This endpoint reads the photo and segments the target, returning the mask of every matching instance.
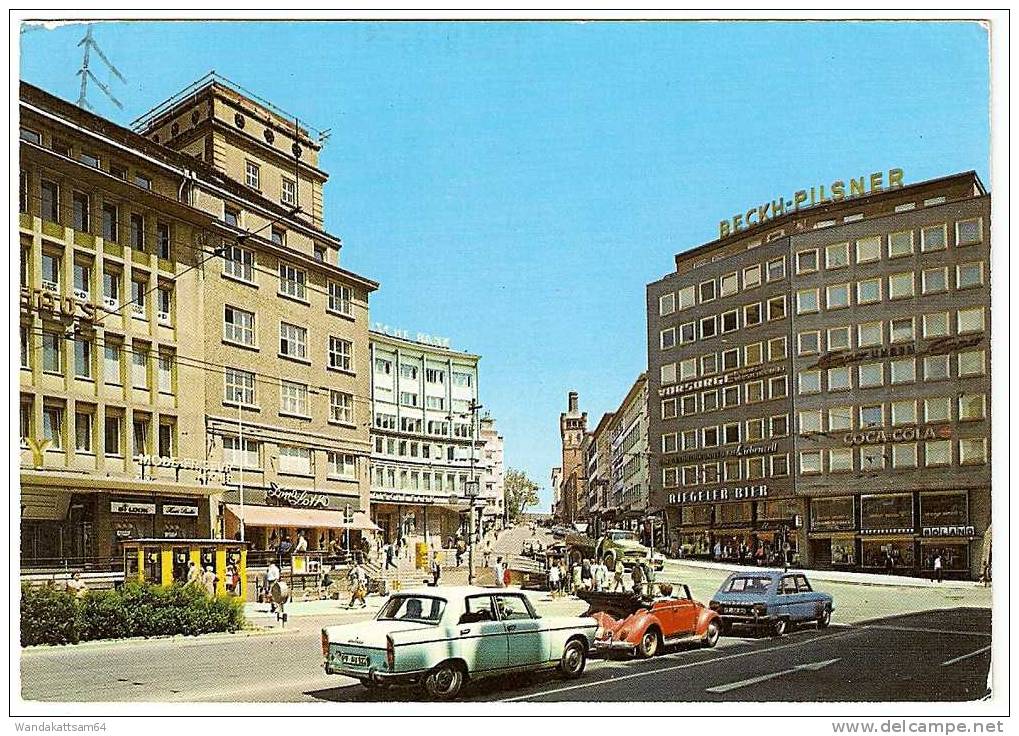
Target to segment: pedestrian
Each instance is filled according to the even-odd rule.
[[[582,589],[582,574],[580,562],[575,561],[572,565],[571,575],[572,589],[572,593],[575,594]]]
[[[66,584],[66,591],[78,599],[84,597],[88,590],[86,583],[81,578],[81,573],[76,570]]]
[[[633,593],[641,596],[644,579],[643,576],[643,571],[640,564],[634,564],[631,573],[631,577],[633,588]]]
[[[486,539],[483,548],[483,563],[485,567],[490,566],[490,560],[492,551],[491,546],[491,539]]]
[[[367,575],[359,562],[352,567],[348,573],[348,580],[350,585],[351,597],[348,605],[348,609],[354,608],[355,601],[359,601],[362,608],[366,607],[366,595]]]
[[[722,548],[720,542],[716,542],[713,549],[713,556],[716,561],[720,561],[722,554]]]
[[[755,554],[755,564],[760,567],[760,566],[764,566],[765,552],[763,544],[762,544],[757,547]]]
[[[265,585],[263,591],[264,600],[270,601],[270,612],[275,612],[275,604],[270,598],[272,587],[281,577],[281,568],[274,562],[270,562],[265,577]]]
[[[456,547],[456,563],[458,567],[462,565],[463,556],[466,551],[466,545],[463,539],[461,538],[457,540]]]
[[[592,587],[592,567],[590,559],[585,558],[582,562],[581,567],[581,578],[582,584],[586,590],[590,590]]]
[[[385,568],[398,568],[398,566],[394,560],[394,549],[392,544],[386,544],[384,548],[385,562]]]
[[[186,584],[199,583],[201,576],[201,569],[195,564],[194,560],[189,560],[186,578]]]
[[[282,568],[289,560],[293,549],[293,545],[288,535],[284,534],[277,548],[277,559],[279,567]]]
[[[308,547],[308,543],[303,531],[299,532],[296,544],[293,551],[300,553],[307,551]]]
[[[432,587],[438,586],[441,575],[441,566],[438,554],[437,552],[433,552],[431,557],[430,566],[430,570],[432,577]]]
[[[617,560],[613,571],[614,583],[612,592],[617,592],[625,590],[624,579],[625,568],[621,560]]]
[[[205,588],[206,592],[209,597],[216,597],[218,578],[215,573],[212,566],[207,566],[203,575],[202,576],[202,583]]]
[[[934,575],[936,580],[939,584],[943,582],[943,562],[941,554],[939,552],[935,557],[933,563]]]
[[[607,591],[608,585],[608,568],[604,561],[599,561],[596,568],[593,572],[593,578],[596,590],[600,592]]]
[[[890,575],[894,573],[894,560],[890,553],[886,553],[885,565],[886,573]]]
[[[560,572],[558,565],[553,564],[549,569],[548,574],[548,580],[550,593],[552,598],[556,598],[559,590],[560,578],[559,576]]]
[[[496,587],[504,587],[504,570],[503,559],[500,555],[496,560],[493,570]]]

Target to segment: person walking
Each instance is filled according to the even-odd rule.
[[[394,568],[398,568],[398,565],[395,563],[394,558],[395,553],[393,545],[391,543],[387,543],[383,549],[385,558],[385,569]]]
[[[943,560],[941,555],[939,552],[935,557],[933,563],[934,575],[936,580],[939,584],[943,582]]]
[[[432,586],[434,587],[438,586],[441,575],[441,566],[438,554],[437,552],[433,552],[431,557],[430,566],[430,570],[432,577]]]
[[[635,594],[641,595],[644,581],[642,568],[640,564],[635,564],[631,571],[631,578],[633,587],[632,589]]]
[[[195,564],[194,560],[189,561],[186,579],[186,584],[200,583],[201,577],[201,569]]]
[[[556,598],[559,590],[560,580],[560,571],[557,563],[550,566],[548,573],[548,581],[550,593],[552,598]]]
[[[265,583],[263,591],[264,600],[270,600],[270,613],[275,612],[275,604],[271,599],[271,591],[273,586],[281,577],[281,568],[274,562],[270,562],[265,577]]]
[[[617,560],[613,572],[614,579],[613,592],[617,592],[625,590],[624,581],[624,577],[625,569],[621,560]]]
[[[495,578],[495,583],[496,587],[500,588],[504,587],[504,573],[505,569],[502,556],[498,556],[496,560],[493,570]]]
[[[491,540],[486,538],[483,548],[483,563],[485,567],[490,566],[490,560],[492,551],[491,546]]]
[[[207,566],[202,576],[202,583],[209,597],[215,597],[218,578],[215,573],[212,566]]]
[[[466,551],[466,545],[463,539],[459,538],[456,544],[456,564],[458,567],[463,565],[462,564],[463,557]]]
[[[713,550],[713,556],[716,561],[720,561],[722,554],[722,548],[721,543],[716,541]]]
[[[592,567],[590,559],[584,558],[581,564],[581,581],[584,589],[589,590],[592,588]]]
[[[350,585],[351,597],[348,605],[348,609],[354,608],[355,601],[359,601],[362,608],[366,607],[366,594],[367,576],[364,569],[358,561],[348,572],[348,580]]]

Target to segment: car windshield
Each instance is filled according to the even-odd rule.
[[[733,577],[726,586],[725,592],[765,593],[768,589],[770,584],[770,579],[763,577],[741,577]]]
[[[435,624],[440,622],[446,603],[443,599],[426,596],[407,596],[394,596],[385,604],[378,615],[377,620],[404,620],[422,623]]]
[[[636,541],[636,534],[632,532],[624,531],[614,531],[609,533],[610,538],[615,541],[626,540],[632,541]]]

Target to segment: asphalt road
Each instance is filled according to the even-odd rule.
[[[816,586],[834,594],[836,606],[832,627],[821,632],[812,627],[795,630],[783,638],[723,637],[716,649],[678,648],[650,661],[592,659],[582,679],[566,683],[549,673],[473,684],[464,694],[464,700],[589,701],[876,701],[973,700],[985,695],[990,655],[990,590],[979,587],[965,590],[919,589],[821,583]],[[294,616],[287,630],[241,636],[83,644],[78,646],[33,648],[22,653],[22,691],[24,699],[67,702],[110,701],[322,702],[391,700],[406,701],[419,697],[411,690],[368,692],[353,680],[323,674],[318,633],[322,625],[368,618],[368,612],[337,612],[330,615]],[[708,600],[726,574],[722,572],[669,564],[663,578],[685,581],[700,600]],[[578,600],[539,600],[539,609],[551,613],[577,613],[585,607]]]

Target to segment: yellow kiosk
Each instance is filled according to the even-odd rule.
[[[247,578],[246,569],[247,543],[235,540],[210,539],[142,538],[122,540],[124,560],[125,581],[135,580],[159,585],[182,584],[187,582],[191,562],[202,571],[211,566],[217,577],[216,595],[232,595],[247,600]],[[234,569],[239,575],[239,585],[234,587],[231,580]]]

